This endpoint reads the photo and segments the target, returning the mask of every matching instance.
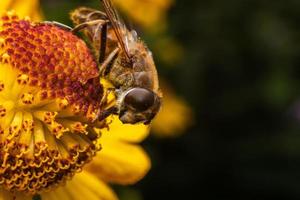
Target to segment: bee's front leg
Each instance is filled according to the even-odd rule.
[[[118,114],[119,110],[117,105],[113,104],[115,101],[115,99],[112,99],[108,101],[108,97],[110,93],[114,92],[117,90],[114,88],[107,88],[107,90],[105,91],[100,104],[99,106],[98,113],[96,115],[95,120],[94,118],[93,122],[97,121],[101,121],[107,118],[109,115],[114,114]],[[105,108],[107,109],[102,109]]]
[[[99,52],[99,56],[98,60],[101,65],[104,62],[105,58],[106,51],[107,35],[107,24],[103,24],[102,28],[101,29],[101,40]]]
[[[96,20],[88,21],[80,24],[76,26],[72,29],[72,32],[75,33],[79,32],[81,30],[85,29],[87,27],[95,25],[100,25],[98,24],[103,25],[109,23],[109,21],[108,20],[98,19]]]
[[[118,114],[119,112],[119,110],[117,106],[113,106],[105,110],[100,110],[98,114],[97,113],[97,117],[92,121],[95,122],[96,120],[100,121],[104,120],[108,117],[113,114]]]
[[[110,68],[112,63],[117,57],[118,53],[120,49],[118,47],[113,51],[111,52],[103,62],[103,63],[100,64],[99,71],[101,76],[105,76],[105,73],[106,75],[109,71],[109,67]]]
[[[47,24],[54,25],[60,28],[64,29],[68,31],[72,30],[72,28],[66,25],[56,21],[43,21],[44,24]]]

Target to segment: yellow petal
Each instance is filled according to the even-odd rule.
[[[0,4],[0,14],[3,14],[6,10],[7,12],[7,8],[8,10],[10,3],[11,5],[13,0],[2,0]]]
[[[142,124],[132,125],[128,124],[124,124],[119,120],[117,116],[115,116],[108,119],[113,121],[112,122],[109,127],[109,130],[105,129],[101,130],[103,136],[111,137],[122,140],[127,142],[131,142],[136,143],[140,142],[146,138],[148,136],[149,132],[149,126],[147,126]]]
[[[105,137],[100,139],[103,149],[96,155],[91,163],[87,165],[87,170],[92,172],[102,179],[106,181],[121,184],[132,184],[144,177],[149,170],[151,166],[150,160],[147,155],[140,146]]]
[[[72,180],[68,182],[65,186],[58,187],[56,190],[41,194],[43,200],[80,200],[84,199],[93,200],[117,200],[117,198],[112,189],[108,187],[105,183],[101,181],[91,174],[89,172],[83,171],[82,173],[76,174]]]
[[[18,15],[18,16],[23,17],[27,16],[31,17],[34,21],[38,21],[42,18],[40,13],[41,13],[39,9],[40,3],[39,5],[39,0],[30,0],[26,1],[22,0],[1,0],[0,7],[0,15],[4,14],[4,12],[11,10],[15,10]]]
[[[152,126],[152,130],[155,136],[162,137],[174,137],[178,136],[184,132],[193,122],[193,114],[191,109],[183,99],[179,97],[173,92],[171,88],[163,84],[162,83],[162,88],[164,96],[163,97],[163,104],[161,110],[153,121]]]

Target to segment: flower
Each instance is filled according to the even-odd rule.
[[[103,128],[107,126],[106,120],[96,123],[91,123],[99,109],[104,109],[100,104],[104,105],[102,100],[103,90],[98,78],[97,64],[95,63],[91,53],[84,42],[71,33],[53,25],[34,23],[26,19],[22,20],[9,11],[6,15],[2,16],[2,24],[0,28],[0,147],[0,183],[4,189],[34,194],[42,190],[50,189],[73,176],[75,172],[80,171],[85,163],[89,162],[100,148],[96,141],[100,135],[94,128]]]
[[[146,154],[137,143],[144,139],[148,133],[148,127],[143,125],[123,125],[114,117],[102,122],[90,123],[96,114],[98,109],[105,109],[106,102],[102,99],[105,90],[96,78],[97,74],[96,66],[89,51],[81,40],[69,32],[50,24],[40,23],[35,23],[26,18],[20,19],[10,11],[2,19],[0,31],[1,42],[0,85],[0,102],[1,106],[0,113],[1,118],[0,123],[4,135],[0,138],[2,179],[0,194],[4,199],[30,199],[32,194],[40,194],[43,199],[82,199],[83,196],[90,199],[118,199],[106,183],[132,184],[142,178],[150,168],[150,161]],[[81,168],[94,157],[94,160],[85,168]],[[100,152],[96,154],[100,147],[100,143],[103,148]],[[103,129],[109,126],[109,130]],[[3,173],[6,169],[8,173]]]

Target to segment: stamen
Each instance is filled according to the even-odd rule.
[[[29,105],[33,104],[34,100],[34,95],[30,93],[25,93],[21,95],[21,102],[25,105]]]
[[[25,74],[19,74],[17,78],[17,80],[18,84],[23,85],[24,85],[28,84],[29,80],[29,76]]]

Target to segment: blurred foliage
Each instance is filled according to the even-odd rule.
[[[134,20],[137,23],[149,31],[154,32],[160,31],[164,29],[167,25],[166,18],[167,12],[172,4],[173,0],[150,0],[146,1],[136,0],[129,0],[125,1],[121,0],[114,0],[116,6],[122,11],[127,14],[127,16]]]
[[[300,85],[299,58],[300,42],[300,0],[277,1],[257,0],[214,0],[208,1],[178,0],[173,3],[168,16],[168,26],[163,32],[152,34],[144,33],[146,41],[152,50],[168,53],[175,49],[171,46],[160,46],[153,42],[165,38],[176,41],[179,47],[173,58],[182,57],[178,60],[166,58],[174,62],[167,62],[162,58],[156,58],[160,73],[192,106],[197,123],[180,138],[166,140],[148,139],[145,144],[153,159],[153,167],[150,173],[138,186],[144,199],[184,199],[193,198],[200,199],[208,196],[212,199],[298,199],[300,194],[299,190],[300,148],[300,127],[295,115],[299,110],[299,106],[293,106],[299,101]],[[58,21],[67,22],[67,14],[60,10],[69,10],[79,5],[93,4],[86,1],[44,1],[46,16]]]

